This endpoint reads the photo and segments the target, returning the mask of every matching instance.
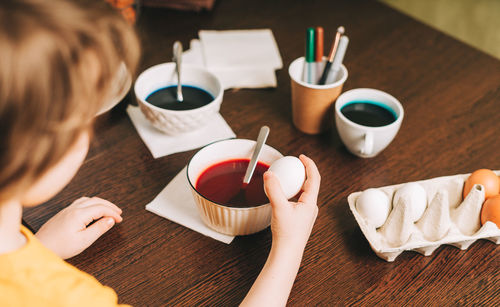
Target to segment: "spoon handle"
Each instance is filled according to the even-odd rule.
[[[270,130],[268,126],[262,126],[259,133],[256,144],[256,146],[252,155],[251,159],[247,168],[243,182],[244,184],[248,184],[253,174],[258,161],[259,156],[263,146],[265,142],[266,141]]]
[[[184,101],[183,100],[182,88],[181,79],[181,70],[182,54],[183,50],[182,45],[179,41],[176,41],[173,46],[173,59],[176,64],[176,71],[178,79],[177,82],[177,100],[180,102]]]

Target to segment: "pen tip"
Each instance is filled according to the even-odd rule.
[[[339,26],[341,27],[338,27],[337,32],[341,33],[339,34],[344,34],[345,32],[345,28],[343,26]]]

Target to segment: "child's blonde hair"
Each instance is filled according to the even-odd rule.
[[[131,72],[135,72],[139,56],[139,43],[134,32],[122,17],[103,0],[94,1],[34,0],[0,0],[0,202],[16,196],[31,185],[64,156],[80,134],[89,128],[96,113],[111,96],[112,83],[122,62],[126,65]]]

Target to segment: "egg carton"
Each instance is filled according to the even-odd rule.
[[[489,221],[481,226],[480,213],[485,198],[484,187],[480,185],[475,185],[465,199],[462,199],[463,185],[470,174],[460,174],[451,176],[440,177],[415,182],[422,186],[427,196],[427,205],[421,217],[415,222],[407,216],[411,215],[408,209],[408,202],[411,202],[411,197],[398,197],[398,204],[393,204],[395,192],[407,183],[377,188],[387,195],[392,205],[392,209],[384,223],[381,227],[376,228],[359,213],[356,208],[356,201],[363,191],[353,193],[348,196],[349,207],[362,231],[376,255],[385,260],[391,262],[404,251],[415,251],[425,256],[429,256],[442,244],[452,245],[464,251],[478,239],[486,239],[500,245],[500,230],[495,223]],[[499,176],[500,171],[493,171]]]

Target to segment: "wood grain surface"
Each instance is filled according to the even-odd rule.
[[[318,217],[289,300],[289,306],[322,305],[497,305],[500,294],[500,247],[489,241],[479,240],[466,251],[444,245],[428,257],[407,251],[390,264],[375,256],[349,210],[346,198],[351,193],[369,188],[474,171],[479,168],[500,169],[500,62],[478,51],[377,2],[357,1],[218,0],[212,12],[191,13],[162,9],[143,8],[137,26],[143,45],[142,69],[171,59],[173,41],[180,40],[186,47],[200,29],[240,29],[271,28],[278,44],[285,67],[277,72],[278,87],[274,89],[230,90],[225,93],[221,113],[239,138],[256,138],[261,125],[267,125],[272,129],[267,143],[287,155],[307,154],[318,164],[322,177]],[[24,218],[36,230],[56,212],[80,196],[100,196],[122,207],[124,220],[84,252],[68,261],[116,290],[121,302],[141,306],[198,305],[219,306],[235,306],[243,299],[263,265],[270,249],[271,235],[269,228],[254,235],[238,237],[228,246],[146,211],[145,207],[186,164],[196,150],[154,159],[137,134],[124,110],[126,104],[135,102],[132,93],[116,108],[98,118],[89,155],[74,179],[60,194],[44,205],[26,210]],[[344,25],[351,41],[344,63],[350,73],[343,90],[361,87],[377,88],[396,96],[404,106],[405,117],[398,135],[388,148],[375,158],[361,159],[348,153],[335,131],[316,136],[303,134],[294,128],[291,119],[290,84],[287,69],[292,60],[304,54],[305,27],[322,25],[325,30],[325,43],[328,47],[338,25]]]

